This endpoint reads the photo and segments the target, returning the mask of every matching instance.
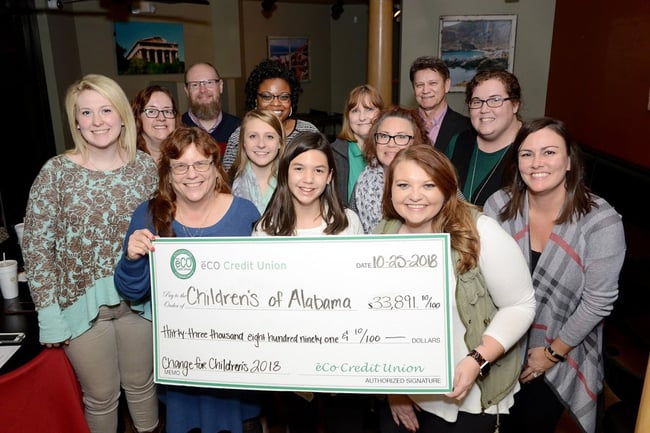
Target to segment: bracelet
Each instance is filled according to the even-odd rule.
[[[550,355],[556,360],[560,362],[562,362],[566,360],[566,357],[554,351],[550,345],[549,345],[545,347],[545,351]]]
[[[545,358],[550,361],[557,364],[558,360],[552,357],[545,348],[543,351],[544,353]]]

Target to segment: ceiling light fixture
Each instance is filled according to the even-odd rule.
[[[337,20],[340,18],[344,10],[343,5],[343,0],[338,0],[332,5],[331,10],[331,15],[332,19]]]

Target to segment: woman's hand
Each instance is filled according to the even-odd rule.
[[[521,383],[527,383],[537,378],[542,375],[556,364],[547,358],[544,353],[545,349],[544,347],[535,347],[528,350],[527,363],[519,377]]]
[[[126,256],[128,260],[136,260],[148,254],[155,249],[151,241],[157,238],[147,228],[143,229],[135,230],[129,237]]]
[[[47,348],[58,348],[64,346],[66,346],[70,344],[70,339],[66,339],[65,341],[57,343],[45,343],[41,342],[41,345],[45,346]]]
[[[393,419],[397,425],[402,425],[409,431],[414,432],[419,429],[419,424],[415,413],[415,409],[419,410],[408,396],[404,395],[388,395],[388,401]]]
[[[455,369],[453,383],[453,388],[452,392],[444,394],[448,397],[461,401],[467,394],[474,384],[480,372],[480,368],[477,362],[472,358],[466,355],[457,365]]]

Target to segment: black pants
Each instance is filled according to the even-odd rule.
[[[420,427],[416,433],[494,433],[496,426],[497,416],[490,414],[473,414],[465,412],[459,412],[456,422],[448,422],[434,414],[421,410],[415,411]],[[381,403],[379,414],[379,429],[380,433],[411,433],[401,425],[398,426],[393,419],[387,399]]]
[[[541,376],[526,384],[522,384],[521,390],[515,394],[514,399],[515,403],[510,410],[510,415],[501,417],[501,424],[500,433],[554,433],[560,418],[564,410],[564,406],[548,384],[544,381],[544,377]]]
[[[323,393],[314,395],[313,401],[308,401],[293,392],[279,393],[290,433],[317,433],[320,425],[326,433],[364,433],[369,415],[372,411],[376,396],[363,394],[347,394],[343,393],[334,395]]]

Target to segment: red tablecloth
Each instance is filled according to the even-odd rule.
[[[84,417],[81,389],[73,369],[68,360],[63,349],[45,349],[32,360],[23,366],[0,377],[0,433],[34,433],[38,432],[59,433],[90,433]]]

